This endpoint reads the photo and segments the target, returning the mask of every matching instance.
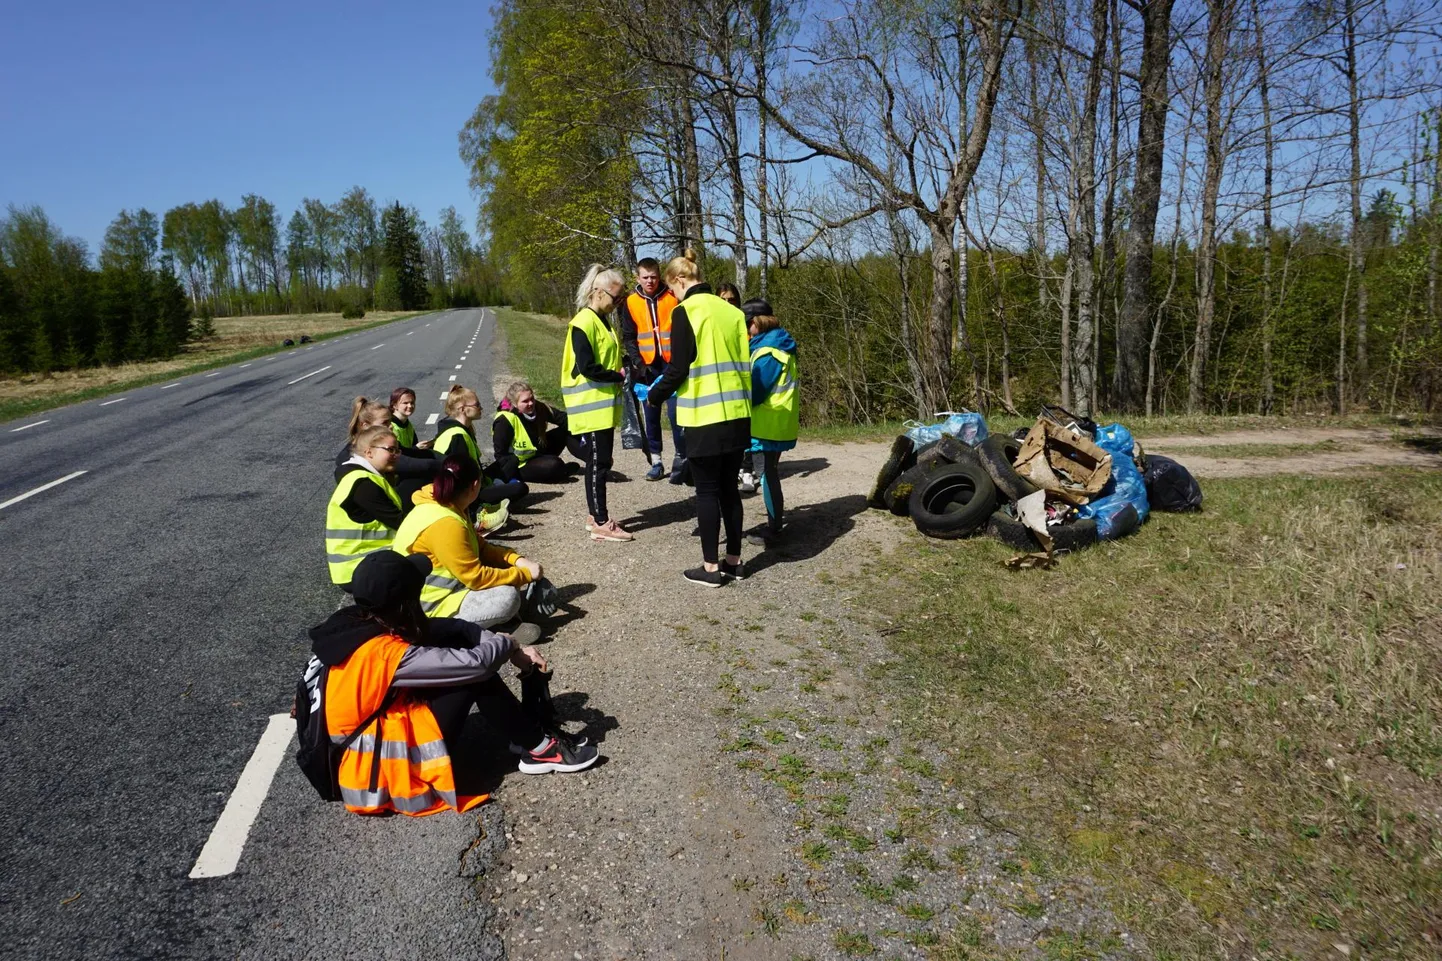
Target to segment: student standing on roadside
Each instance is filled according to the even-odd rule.
[[[585,456],[585,484],[588,510],[587,529],[593,541],[625,542],[635,539],[610,516],[607,501],[607,476],[613,464],[615,433],[621,417],[621,392],[627,377],[622,373],[621,347],[604,316],[621,304],[622,275],[616,270],[593,263],[584,276],[576,292],[576,315],[571,319],[563,345],[560,380],[569,427]]]
[[[560,483],[570,476],[575,465],[561,460],[562,450],[568,450],[579,460],[585,461],[584,451],[568,431],[566,414],[538,400],[528,382],[516,382],[507,389],[505,406],[497,412],[492,425],[492,440],[495,459],[491,468],[509,481],[514,476],[531,483]]]
[[[767,525],[752,532],[748,539],[754,544],[765,546],[781,535],[784,523],[784,503],[779,474],[779,460],[782,453],[795,447],[799,429],[799,395],[797,386],[796,341],[779,323],[769,302],[756,298],[741,306],[749,324],[751,360],[751,456],[761,456],[763,463],[760,488],[768,517]]]
[[[734,306],[740,306],[740,293],[736,285],[729,282],[723,282],[718,285],[716,292],[717,296],[728,303]]]
[[[633,383],[650,385],[661,375],[671,357],[672,312],[677,302],[676,297],[661,284],[659,263],[653,258],[642,258],[637,265],[637,286],[626,299],[625,308],[619,315],[620,337]],[[656,481],[665,476],[660,409],[643,406],[648,451],[653,462],[645,476],[648,481]],[[670,474],[671,483],[681,484],[685,451],[683,434],[676,421],[676,408],[673,400],[668,406],[668,414],[671,421],[674,453]]]
[[[325,545],[331,581],[349,592],[353,572],[367,555],[390,548],[403,517],[402,501],[393,484],[395,462],[399,453],[399,443],[385,425],[362,429],[349,446],[353,456],[335,468],[337,485],[327,505],[325,532]]]
[[[751,385],[749,337],[743,312],[713,294],[700,280],[695,254],[691,250],[667,263],[665,281],[679,301],[672,314],[672,359],[656,386],[647,391],[647,404],[656,409],[674,394],[696,492],[703,560],[702,566],[684,571],[685,579],[707,587],[718,587],[745,576],[741,560],[742,510],[738,479],[742,456],[751,442]],[[723,560],[718,555],[718,538],[724,521],[727,548]]]

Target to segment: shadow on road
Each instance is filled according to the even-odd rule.
[[[806,477],[824,470],[830,467],[830,459],[823,457],[814,457],[805,459],[789,461],[783,457],[778,466],[779,473],[782,479],[793,477]]]
[[[661,527],[674,523],[688,522],[695,519],[696,515],[694,494],[689,494],[685,498],[638,510],[629,517],[620,521],[623,527],[634,533],[640,531]]]
[[[841,537],[855,527],[855,517],[867,509],[865,497],[859,494],[850,494],[819,503],[787,507],[785,532],[782,539],[746,562],[747,576],[760,572],[773,565],[810,559],[824,553]]]

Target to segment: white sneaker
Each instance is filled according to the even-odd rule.
[[[757,491],[758,487],[757,481],[755,476],[749,472],[741,472],[738,486],[741,493],[753,493]]]

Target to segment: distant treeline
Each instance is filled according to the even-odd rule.
[[[356,186],[332,206],[307,198],[283,226],[273,203],[251,193],[233,210],[217,200],[180,205],[159,217],[145,209],[122,211],[108,228],[98,258],[92,258],[84,241],[68,236],[37,207],[10,207],[0,222],[0,373],[31,373],[174,356],[187,341],[214,334],[213,317],[296,312],[424,309],[501,303],[502,293],[452,206],[442,211],[439,226],[428,226],[414,209],[396,203],[381,209],[365,189]]]

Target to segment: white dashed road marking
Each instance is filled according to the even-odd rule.
[[[382,344],[378,344],[369,349],[371,350],[380,349],[378,348],[382,347],[386,345],[383,342]]]
[[[214,371],[216,372],[209,373],[204,376],[208,378],[218,376],[225,371]]]
[[[11,429],[10,432],[17,432],[21,431],[50,422],[49,419],[45,419]]]
[[[267,795],[275,773],[290,744],[294,722],[287,713],[271,715],[268,724],[253,754],[243,770],[226,806],[188,876],[193,879],[225,876],[233,873],[237,866],[250,830]]]
[[[413,330],[408,332],[407,332],[406,336],[414,335],[415,331]]]
[[[438,421],[439,417],[439,413],[431,413],[426,421],[426,425],[429,426],[434,425]]]
[[[288,382],[287,386],[293,385],[301,381],[331,368],[331,364],[326,366]]]
[[[457,378],[456,375],[450,375],[448,379],[452,382],[456,381]]]
[[[107,406],[119,403],[129,399],[126,397],[116,399],[100,403],[99,407],[100,406]]]
[[[177,382],[163,386],[159,389],[165,390],[163,389],[169,389],[180,385],[180,382]]]
[[[461,364],[457,364],[454,369],[458,370],[462,369],[463,365]]]
[[[21,494],[0,504],[0,511],[44,491],[62,484],[88,473],[85,469],[70,474]]]
[[[239,369],[243,369],[248,367],[251,366],[251,362],[246,364],[242,364]]]

